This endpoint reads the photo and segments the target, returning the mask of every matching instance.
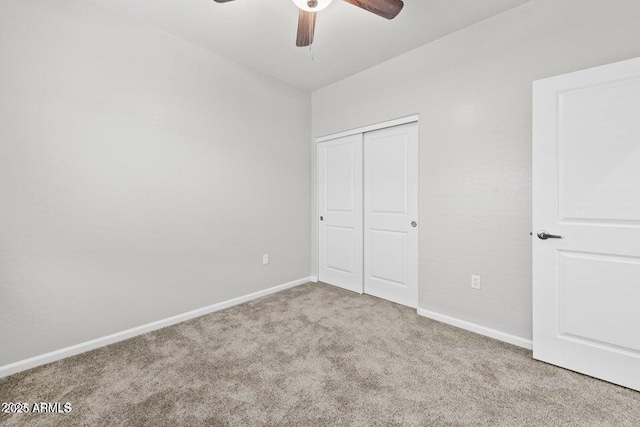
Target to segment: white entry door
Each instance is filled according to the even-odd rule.
[[[365,258],[364,269],[365,273],[364,285],[365,293],[416,308],[418,303],[418,123],[408,124],[366,133],[364,139],[364,248]]]
[[[324,142],[318,144],[318,168],[319,238],[319,280],[334,285],[357,292],[362,293],[363,287],[362,189],[363,185],[362,161],[362,133],[346,137]]]
[[[533,193],[533,334],[534,358],[628,387],[640,391],[640,58],[539,81],[534,84]]]

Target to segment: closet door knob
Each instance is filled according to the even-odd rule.
[[[324,220],[323,216],[320,216],[320,221],[323,221]]]
[[[412,221],[411,224],[412,227],[415,228],[417,227],[417,223],[416,221]]]

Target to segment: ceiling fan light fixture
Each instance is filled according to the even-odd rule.
[[[317,12],[326,8],[330,4],[332,0],[292,0],[295,5],[300,9],[304,11],[311,12]]]
[[[291,0],[299,9],[298,25],[296,41],[296,46],[301,47],[309,46],[313,43],[317,13],[328,6],[333,0]],[[403,0],[345,0],[346,2],[386,19],[390,20],[393,19],[400,13],[404,6]],[[213,0],[217,3],[226,3],[234,0]]]

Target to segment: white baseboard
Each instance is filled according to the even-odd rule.
[[[463,329],[482,335],[502,341],[521,347],[531,350],[533,347],[532,340],[527,339],[486,327],[470,322],[459,319],[435,312],[419,308],[417,313],[421,316],[425,317]]]
[[[318,281],[316,277],[307,277],[246,295],[198,309],[150,323],[71,346],[0,367],[0,378],[4,377],[42,365],[85,352],[169,326],[240,304],[294,287],[305,283]]]

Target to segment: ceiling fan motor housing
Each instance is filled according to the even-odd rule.
[[[295,5],[300,9],[307,12],[317,12],[327,7],[333,0],[292,0]]]

